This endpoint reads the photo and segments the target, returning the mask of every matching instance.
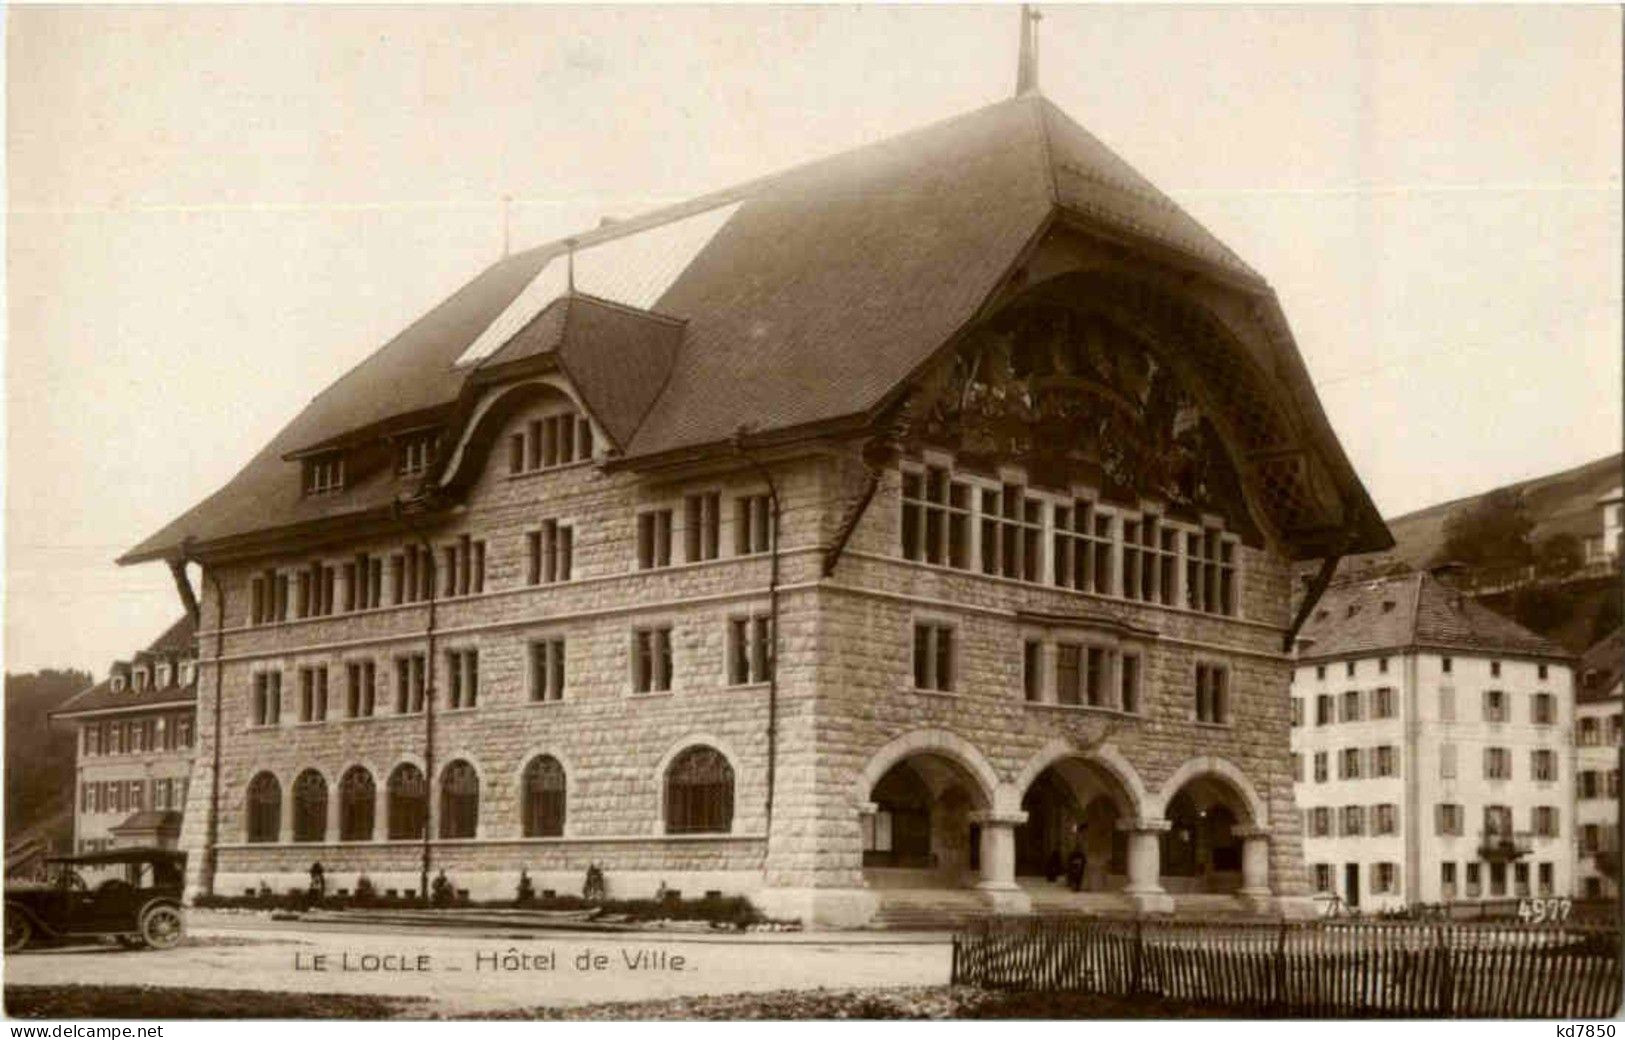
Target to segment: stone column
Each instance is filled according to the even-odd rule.
[[[1031,900],[1015,881],[1015,827],[1027,821],[1026,812],[987,812],[973,813],[971,821],[981,825],[980,871],[981,879],[976,886],[986,893],[992,906],[1003,913],[1030,913]]]
[[[1171,913],[1174,908],[1172,899],[1160,884],[1160,836],[1170,829],[1170,823],[1164,819],[1122,820],[1117,827],[1128,834],[1127,862],[1128,880],[1123,891],[1133,902],[1137,910],[1143,913]]]
[[[1253,826],[1235,828],[1233,834],[1242,841],[1242,885],[1237,895],[1255,912],[1266,912],[1272,908],[1272,895],[1269,880],[1270,833],[1267,829]]]

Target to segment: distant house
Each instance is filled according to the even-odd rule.
[[[78,852],[98,851],[113,847],[150,846],[173,848],[177,844],[190,777],[196,730],[196,625],[184,616],[150,645],[128,660],[113,662],[107,678],[65,702],[51,717],[78,725],[73,849]]]
[[[1575,782],[1577,842],[1576,894],[1589,898],[1618,898],[1620,893],[1619,872],[1622,711],[1625,707],[1625,687],[1622,683],[1622,669],[1625,665],[1625,629],[1618,629],[1588,650],[1582,658],[1575,696]]]
[[[1305,859],[1316,891],[1368,910],[1408,905],[1571,894],[1574,827],[1569,735],[1573,685],[1571,661],[1562,647],[1491,611],[1427,572],[1382,580],[1341,582],[1328,589],[1300,634],[1300,650],[1292,686],[1292,761],[1297,805],[1303,817]]]
[[[1622,556],[1622,534],[1625,530],[1625,488],[1617,486],[1597,499],[1597,504],[1601,512],[1601,533],[1585,538],[1585,563],[1590,564],[1601,562],[1616,563]]]

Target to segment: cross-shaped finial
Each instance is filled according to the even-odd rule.
[[[1031,5],[1023,4],[1021,10],[1021,24],[1016,95],[1020,96],[1038,90],[1038,23],[1042,17],[1041,13]]]

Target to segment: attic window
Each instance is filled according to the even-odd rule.
[[[315,495],[340,492],[344,484],[345,469],[343,456],[337,452],[306,459],[304,465],[304,490],[306,495]]]
[[[115,692],[123,692],[126,685],[123,675],[114,675],[111,680],[111,689]]]
[[[1350,603],[1347,608],[1346,617],[1351,618],[1360,612],[1360,605],[1356,603]]]
[[[1325,609],[1318,609],[1315,614],[1316,621],[1325,621],[1329,616],[1329,612]]]
[[[531,420],[522,431],[514,432],[509,439],[509,474],[518,474],[553,468],[592,459],[593,435],[589,421],[571,411]]]
[[[1396,602],[1392,600],[1384,600],[1382,604],[1382,612],[1385,614],[1390,613],[1396,608]]]
[[[433,433],[419,433],[401,439],[398,446],[397,473],[403,476],[424,474],[433,458],[438,438]]]
[[[160,688],[167,688],[170,684],[170,680],[171,670],[169,664],[159,664],[156,670],[156,685]]]
[[[194,679],[195,665],[191,662],[183,662],[179,667],[179,676],[178,680],[181,685],[190,685]]]
[[[135,682],[135,687],[138,691],[146,689],[148,685],[148,672],[144,667],[136,670],[134,674]]]

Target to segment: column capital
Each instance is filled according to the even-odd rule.
[[[1118,822],[1116,828],[1120,831],[1131,833],[1162,833],[1171,829],[1171,822],[1165,819],[1144,817],[1136,819],[1125,819]]]
[[[857,808],[859,815],[873,815],[879,812],[879,807],[877,803],[870,801],[858,803]]]
[[[1242,839],[1271,839],[1273,835],[1269,828],[1255,825],[1233,827],[1232,832],[1233,836]]]
[[[1024,811],[1008,811],[1002,812],[990,810],[973,812],[969,816],[969,822],[993,826],[1018,826],[1027,822],[1028,813]]]

